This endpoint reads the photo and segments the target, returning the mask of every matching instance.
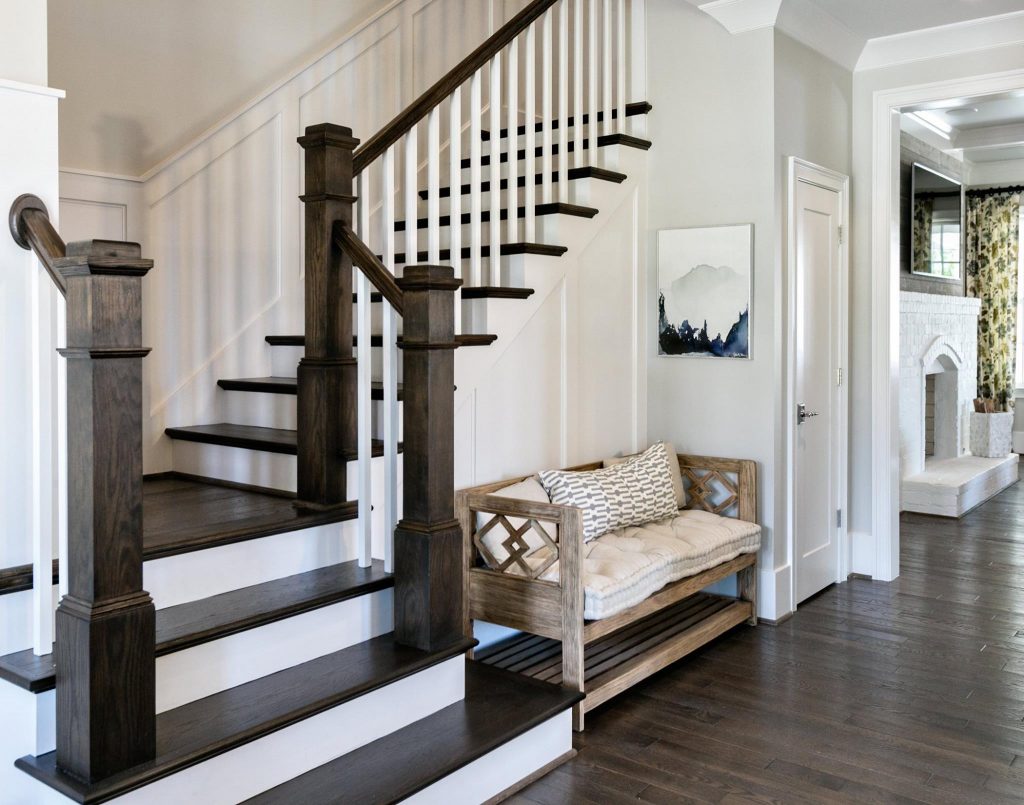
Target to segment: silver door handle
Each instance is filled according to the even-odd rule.
[[[797,407],[798,424],[803,424],[804,421],[812,417],[819,416],[819,412],[812,411],[808,411],[805,404],[799,403]]]

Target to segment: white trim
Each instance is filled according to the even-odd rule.
[[[853,72],[866,43],[866,39],[852,31],[842,23],[811,0],[787,0],[780,10],[776,24],[776,28],[796,40],[849,71]]]
[[[66,93],[64,90],[53,88],[46,86],[4,79],[0,79],[0,90],[5,90],[29,94],[33,94],[62,99],[66,97]]]
[[[699,5],[700,10],[708,14],[732,34],[742,33],[774,26],[783,0],[712,0]]]
[[[843,174],[790,155],[787,159],[786,299],[789,312],[785,335],[786,385],[782,424],[786,447],[787,475],[784,516],[786,524],[787,568],[791,568],[788,588],[784,588],[789,601],[776,600],[776,618],[796,609],[795,491],[796,457],[796,421],[793,415],[796,405],[796,239],[796,219],[793,213],[796,203],[796,189],[800,181],[838,193],[840,198],[840,216],[843,235],[840,240],[838,297],[837,306],[842,313],[834,358],[837,368],[845,374],[837,392],[837,404],[833,438],[837,454],[833,458],[836,463],[836,486],[832,508],[843,512],[842,523],[837,527],[838,555],[835,581],[840,582],[848,576],[850,563],[848,479],[849,337],[849,226],[850,213],[849,177]]]
[[[140,177],[78,168],[60,167],[59,172],[63,174],[79,175],[94,178],[137,183],[142,183],[145,181]]]
[[[872,529],[874,557],[862,557],[873,565],[857,568],[878,580],[891,581],[899,575],[899,550],[898,505],[900,484],[898,418],[899,366],[899,222],[893,211],[899,209],[899,110],[906,106],[943,100],[953,97],[972,97],[1024,89],[1024,69],[982,76],[876,91],[873,96],[872,132],[871,243],[872,419]]]
[[[868,41],[857,62],[856,71],[870,70],[969,52],[1024,43],[1024,10],[970,20],[872,39]]]

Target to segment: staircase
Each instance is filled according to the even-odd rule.
[[[628,97],[628,0],[534,0],[387,126],[361,145],[344,126],[311,125],[299,140],[305,158],[305,332],[263,333],[271,375],[219,379],[221,421],[178,425],[164,431],[174,444],[174,471],[141,478],[141,279],[152,266],[135,245],[100,241],[64,245],[38,198],[22,196],[12,209],[12,233],[35,253],[68,300],[69,552],[57,560],[68,590],[58,607],[55,651],[28,649],[0,657],[0,707],[30,727],[0,738],[0,762],[17,761],[11,802],[279,803],[484,802],[500,798],[573,755],[570,713],[577,694],[465,659],[476,642],[463,628],[462,531],[454,517],[454,422],[460,387],[476,383],[558,280],[558,261],[592,239],[651,144],[634,133],[651,106]]]

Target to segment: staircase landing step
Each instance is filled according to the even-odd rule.
[[[156,719],[157,755],[154,760],[90,785],[57,770],[54,751],[37,757],[27,756],[16,761],[17,767],[78,803],[102,803],[340,705],[467,651],[476,641],[462,639],[438,651],[425,652],[396,644],[393,634],[384,635],[159,714]]]
[[[165,433],[172,439],[291,455],[297,455],[296,431],[291,430],[225,423],[217,423],[208,425],[166,428]],[[383,441],[374,438],[371,443],[373,457],[383,456]],[[357,456],[353,453],[343,455],[347,460],[355,460]],[[356,504],[353,502],[351,519],[355,517]],[[399,443],[399,453],[403,448],[402,443]],[[351,518],[339,516],[338,520]],[[304,524],[296,528],[306,528]]]
[[[464,700],[289,781],[247,801],[243,805],[292,805],[296,803],[345,803],[349,805],[371,805],[401,801],[476,760],[570,707],[582,698],[582,694],[522,677],[470,661],[466,668],[466,695]]]
[[[393,576],[384,572],[383,562],[374,562],[370,568],[361,568],[355,560],[274,580],[191,602],[161,609],[156,611],[156,656],[162,656],[333,604],[393,586]],[[53,654],[36,657],[30,649],[0,657],[0,677],[34,693],[53,689],[55,685]]]

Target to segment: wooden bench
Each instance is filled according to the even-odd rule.
[[[574,708],[574,729],[583,730],[585,713],[742,622],[756,625],[757,554],[744,554],[701,573],[671,583],[633,607],[601,620],[584,620],[582,512],[579,508],[500,497],[492,493],[531,476],[527,476],[458,491],[456,505],[464,537],[465,634],[472,635],[472,620],[480,620],[519,630],[522,634],[476,653],[474,659],[586,693],[585,699]],[[756,516],[756,465],[754,461],[679,455],[680,470],[687,492],[687,507],[754,523]],[[543,570],[525,561],[524,531],[543,529],[559,563],[559,581],[539,579]],[[502,543],[509,556],[496,569],[489,568],[481,558],[479,537],[497,527],[509,534]],[[738,598],[701,593],[705,587],[736,573]],[[602,468],[600,462],[570,468],[576,472]],[[508,520],[522,518],[526,521],[518,530]],[[478,531],[479,514],[488,520]]]

